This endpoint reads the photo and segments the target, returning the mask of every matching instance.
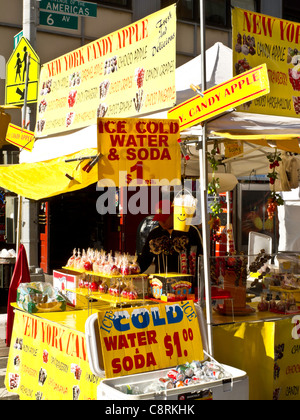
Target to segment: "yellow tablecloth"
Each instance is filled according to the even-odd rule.
[[[226,324],[226,316],[214,315],[213,339],[214,349],[214,357],[220,362],[246,371],[249,377],[250,400],[300,400],[300,315],[281,315],[268,312],[257,312],[250,316],[235,318],[235,322]]]
[[[7,390],[19,394],[21,400],[43,399],[60,400],[92,400],[97,398],[97,388],[102,378],[96,377],[90,370],[87,354],[85,335],[85,322],[90,313],[86,310],[59,312],[32,315],[20,309],[16,309],[5,383]]]

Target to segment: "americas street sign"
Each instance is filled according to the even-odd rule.
[[[33,103],[37,102],[38,94],[38,85],[40,69],[40,59],[26,38],[23,36],[7,62],[6,75],[6,88],[5,101],[6,105],[24,105],[25,93],[26,77],[28,72],[28,80],[27,103]],[[27,56],[30,55],[30,65],[27,67]]]
[[[61,13],[67,15],[79,16],[90,17],[97,17],[97,3],[94,3],[77,0],[42,0],[38,3],[40,3],[40,9],[48,12]]]

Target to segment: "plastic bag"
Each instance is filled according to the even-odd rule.
[[[58,289],[54,289],[50,283],[38,282],[32,282],[30,283],[21,283],[17,290],[17,305],[22,309],[30,313],[49,312],[65,311],[66,307],[66,300],[60,293]]]

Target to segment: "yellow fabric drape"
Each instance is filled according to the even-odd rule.
[[[210,133],[216,136],[221,137],[225,139],[237,141],[246,141],[246,142],[265,147],[270,147],[270,143],[274,148],[276,147],[287,152],[300,153],[299,140],[300,142],[300,127],[299,130],[299,134],[261,134],[261,133],[249,135],[242,131],[237,133],[236,130],[234,134],[228,132],[224,132],[220,131]]]
[[[68,159],[90,156],[94,156],[98,153],[96,148],[89,148],[67,156],[63,156],[55,159],[34,163],[25,163],[0,167],[0,187],[6,189],[26,198],[37,200],[43,199],[60,194],[75,191],[86,187],[98,181],[98,165],[94,166],[89,173],[82,169],[88,162],[89,160],[65,162]],[[69,177],[73,177],[72,181]]]

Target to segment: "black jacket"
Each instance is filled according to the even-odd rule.
[[[138,258],[138,263],[142,272],[145,272],[151,264],[154,258],[155,260],[155,272],[158,273],[173,272],[180,273],[180,253],[185,249],[188,258],[191,252],[195,252],[197,257],[203,253],[202,240],[199,230],[195,226],[191,225],[188,232],[184,232],[173,230],[171,234],[160,226],[155,227],[149,234],[141,254]]]

